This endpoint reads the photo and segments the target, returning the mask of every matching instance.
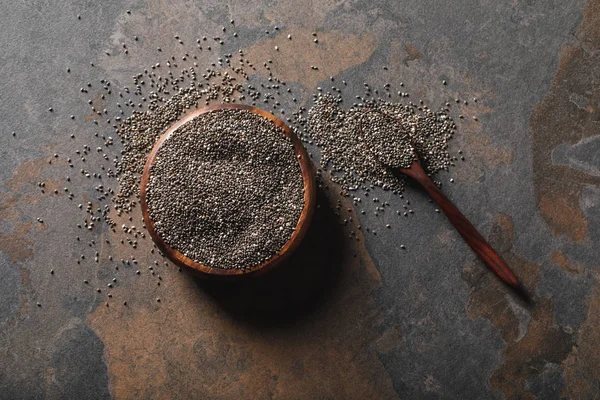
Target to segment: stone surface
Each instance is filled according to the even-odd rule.
[[[0,161],[0,398],[13,399],[145,398],[277,399],[509,398],[600,398],[600,336],[600,153],[600,0],[492,2],[412,0],[394,1],[169,1],[55,1],[10,2],[0,14],[0,94]],[[146,270],[151,243],[141,240],[137,251],[118,243],[121,236],[102,226],[90,234],[75,227],[84,218],[75,205],[95,198],[92,184],[78,176],[68,185],[65,159],[84,144],[94,147],[93,132],[112,134],[108,126],[94,124],[80,86],[105,78],[118,87],[131,85],[131,76],[172,54],[181,57],[202,35],[225,37],[225,44],[197,54],[202,69],[222,54],[244,49],[258,67],[270,57],[274,74],[288,81],[300,104],[308,104],[313,88],[347,80],[344,97],[351,103],[366,81],[374,87],[389,84],[434,107],[457,98],[469,101],[452,107],[465,116],[450,149],[462,150],[467,161],[439,177],[447,194],[493,244],[534,295],[535,305],[526,305],[487,270],[418,188],[409,187],[405,195],[416,213],[407,218],[388,212],[375,218],[373,204],[365,204],[365,216],[352,209],[334,188],[321,190],[321,205],[307,239],[290,262],[259,280],[238,285],[199,281],[160,261],[161,286]],[[134,265],[114,269],[116,261],[134,253],[145,272],[137,277]],[[404,201],[376,190],[378,198],[400,209]],[[109,307],[104,289],[113,276],[117,276]],[[88,242],[95,238],[100,256],[97,264]],[[259,67],[250,79],[266,80],[267,71]],[[358,240],[348,237],[359,223],[364,229]],[[327,205],[341,201],[340,218]],[[60,190],[66,185],[77,197],[72,201]],[[312,32],[318,32],[319,44],[312,43]],[[45,195],[36,185],[44,180]],[[185,45],[172,39],[178,33]],[[83,252],[86,262],[75,263]],[[61,156],[50,165],[54,152]]]

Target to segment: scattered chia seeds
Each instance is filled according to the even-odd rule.
[[[308,114],[308,134],[321,149],[321,165],[331,172],[332,180],[348,191],[355,191],[369,183],[400,194],[404,187],[404,179],[402,175],[393,171],[395,167],[408,168],[413,160],[413,151],[417,153],[424,168],[430,175],[442,170],[447,170],[452,161],[447,149],[447,141],[451,138],[456,127],[453,121],[444,111],[434,112],[427,108],[380,101],[374,101],[361,105],[357,105],[347,110],[340,107],[336,98],[329,94],[319,94]]]
[[[210,70],[203,75],[204,83],[196,81],[196,71],[191,67],[185,74],[192,81],[188,88],[179,87],[179,81],[184,79],[171,80],[157,77],[157,90],[150,93],[151,100],[147,110],[143,112],[133,111],[132,115],[117,126],[116,131],[123,143],[122,157],[116,164],[116,174],[119,178],[119,190],[112,199],[119,216],[122,211],[130,212],[135,203],[131,197],[139,195],[139,183],[146,157],[161,134],[187,110],[193,107],[198,107],[200,100],[204,99],[206,104],[211,100],[220,98],[227,103],[235,101],[235,95],[241,91],[241,85],[236,83],[236,79],[226,71],[222,73]],[[162,97],[158,97],[158,93],[168,94],[172,91],[176,93],[166,100]],[[143,75],[140,74],[133,79],[136,85],[143,82]],[[209,81],[217,76],[221,77],[220,82],[214,83]],[[155,83],[154,72],[150,76],[151,83]],[[234,72],[245,75],[240,69]]]
[[[224,110],[202,114],[177,129],[162,145],[152,166],[147,191],[147,201],[150,218],[154,221],[156,231],[167,244],[197,262],[215,268],[247,268],[258,264],[276,254],[292,235],[304,205],[303,181],[300,168],[291,142],[275,124],[260,116],[245,110]]]

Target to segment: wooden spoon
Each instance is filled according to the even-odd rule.
[[[412,178],[422,186],[436,202],[452,224],[472,249],[499,278],[522,294],[525,298],[529,299],[527,292],[510,268],[494,250],[477,230],[459,210],[443,193],[432,181],[422,167],[416,154],[415,158],[409,168],[397,168],[395,169]]]
[[[492,271],[504,282],[518,291],[527,301],[532,301],[523,286],[509,267],[461,212],[442,192],[432,181],[422,167],[417,154],[413,151],[414,158],[409,168],[403,168],[399,165],[404,165],[405,161],[398,157],[406,146],[410,146],[410,140],[409,135],[402,132],[397,132],[391,144],[385,132],[370,132],[366,125],[363,125],[363,135],[370,135],[371,141],[370,151],[382,163],[394,171],[398,171],[412,178],[421,185],[438,204],[455,228],[462,236],[467,243]],[[369,114],[369,118],[395,119],[379,111],[371,110]]]

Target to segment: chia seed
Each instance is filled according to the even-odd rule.
[[[321,150],[322,157],[321,162],[322,166],[331,172],[332,180],[348,191],[355,191],[372,184],[401,194],[404,187],[404,177],[398,173],[394,173],[393,168],[408,168],[414,159],[413,153],[417,154],[426,172],[431,175],[441,170],[447,170],[451,161],[447,148],[447,142],[452,137],[455,126],[452,120],[444,111],[434,112],[427,108],[381,101],[374,101],[343,110],[331,94],[318,94],[314,105],[309,111],[308,122],[309,126],[308,134]]]

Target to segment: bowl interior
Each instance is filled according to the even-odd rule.
[[[142,176],[140,190],[140,201],[145,224],[153,240],[159,249],[170,259],[178,265],[187,267],[204,277],[237,277],[255,275],[266,272],[277,265],[291,254],[298,246],[305,235],[315,208],[316,198],[316,191],[313,167],[306,150],[299,139],[285,123],[267,111],[252,106],[232,104],[220,104],[199,109],[179,120],[166,131],[155,144],[146,161]],[[150,218],[146,198],[147,185],[150,177],[150,169],[161,147],[174,131],[184,124],[202,114],[229,109],[243,109],[264,117],[282,129],[283,134],[291,139],[296,156],[301,169],[304,186],[304,206],[294,231],[289,239],[279,251],[268,259],[256,265],[243,269],[227,269],[215,268],[196,262],[165,243],[155,230],[154,223]]]

